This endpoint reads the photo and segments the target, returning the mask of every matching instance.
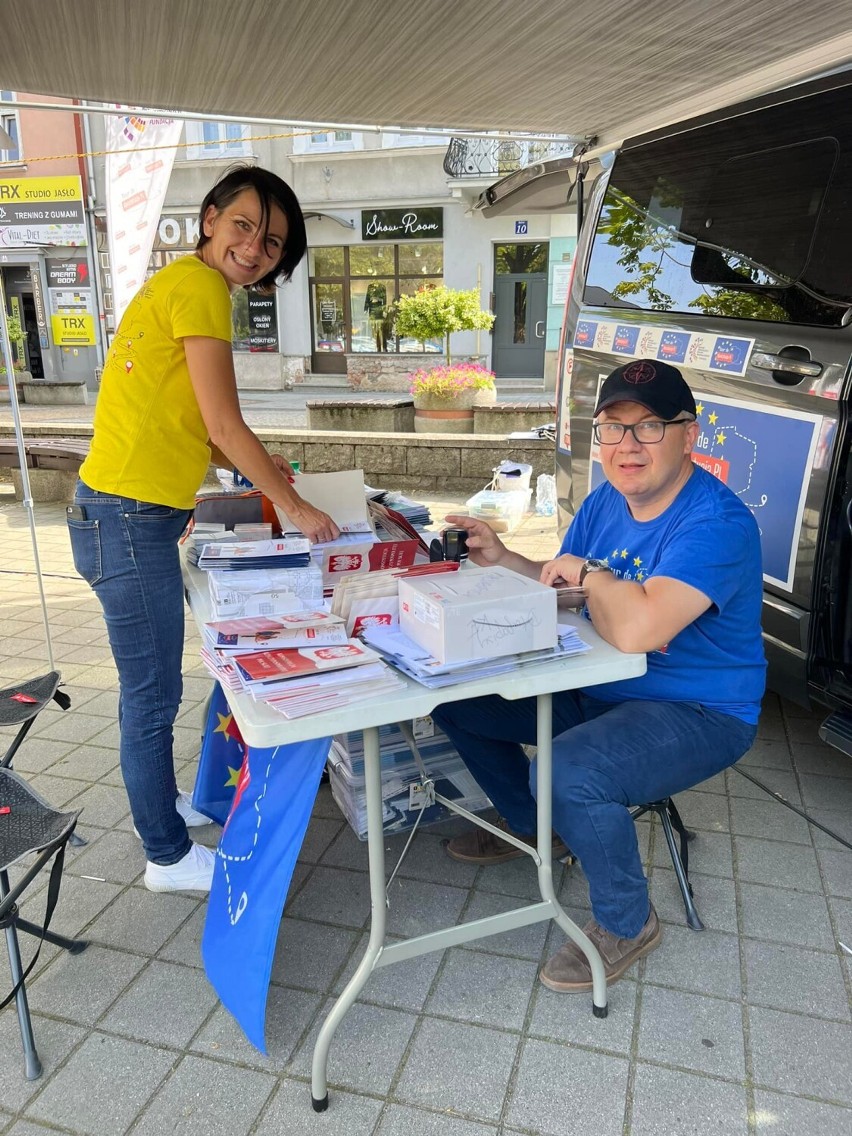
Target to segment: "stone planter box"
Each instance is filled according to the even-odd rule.
[[[517,403],[503,403],[490,406],[477,406],[474,410],[474,434],[507,435],[512,432],[528,430],[555,421],[556,413],[555,404]]]
[[[414,432],[414,400],[410,397],[390,400],[367,400],[359,401],[343,399],[335,400],[329,399],[306,401],[308,428],[320,430],[384,432],[391,433]]]
[[[234,366],[238,389],[253,390],[291,390],[295,384],[305,383],[305,359],[301,356],[288,356],[275,352],[240,352],[233,352]]]
[[[19,382],[22,399],[27,405],[86,405],[88,401],[86,382],[82,380],[64,380],[28,379]]]

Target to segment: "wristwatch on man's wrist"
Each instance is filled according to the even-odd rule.
[[[600,572],[602,571],[611,572],[611,568],[607,562],[603,560],[589,558],[584,561],[579,573],[579,585],[583,585],[586,575],[591,572]]]

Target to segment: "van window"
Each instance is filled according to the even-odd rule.
[[[848,253],[852,243],[852,137],[843,122],[842,92],[832,91],[624,150],[614,164],[592,246],[584,299],[595,305],[840,327],[852,302],[852,281]]]

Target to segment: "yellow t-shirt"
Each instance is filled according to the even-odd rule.
[[[130,302],[106,358],[94,419],[94,435],[90,451],[80,470],[80,478],[94,490],[177,508],[192,508],[210,460],[209,438],[191,384],[182,339],[188,336],[203,336],[231,342],[232,335],[230,291],[222,275],[192,255],[167,265],[148,280]]]

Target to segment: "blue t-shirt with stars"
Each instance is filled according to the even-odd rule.
[[[762,570],[759,531],[753,516],[732,491],[706,471],[697,466],[674,502],[656,519],[640,522],[633,518],[622,495],[607,482],[599,486],[582,503],[564,539],[560,552],[606,561],[616,576],[641,583],[653,576],[673,578],[698,589],[711,600],[711,607],[661,649],[648,654],[646,675],[588,688],[588,694],[604,701],[688,701],[756,724],[765,687],[765,660],[761,636]]]

